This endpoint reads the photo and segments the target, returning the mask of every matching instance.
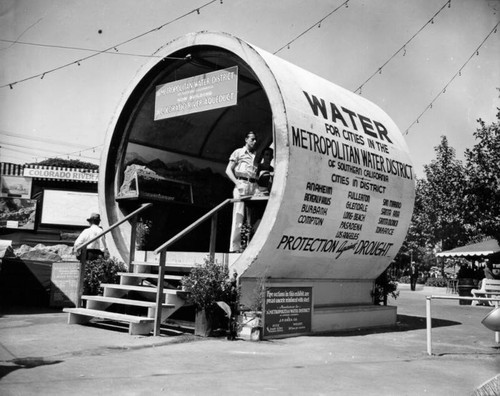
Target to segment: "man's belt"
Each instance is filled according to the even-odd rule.
[[[237,179],[239,180],[243,180],[247,181],[251,183],[256,183],[256,179],[254,178],[240,176],[236,176]]]

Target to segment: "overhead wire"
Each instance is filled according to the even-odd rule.
[[[65,141],[51,139],[39,136],[34,136],[22,134],[11,132],[1,129],[0,130],[0,135],[16,138],[29,140],[31,141],[35,140],[43,143],[47,143],[56,145],[69,146],[77,147],[83,149],[88,149],[88,146],[86,146]]]
[[[344,6],[348,9],[348,4],[350,0],[346,0],[336,8],[318,21],[316,22],[307,29],[301,33],[293,39],[284,45],[274,52],[272,54],[276,54],[285,48],[290,48],[290,45],[304,35],[317,26],[320,27],[322,22],[325,20],[337,11]]]
[[[68,46],[57,45],[38,43],[19,41],[12,40],[0,39],[0,43],[1,42],[11,43],[20,45],[33,46],[47,48],[52,48],[69,50],[88,51],[86,52],[100,53],[117,56],[131,56],[135,57],[156,58],[162,58],[161,56],[144,54],[139,54],[123,52],[116,51],[112,52],[103,52],[102,50],[98,50],[89,48]]]
[[[169,25],[195,12],[199,15],[200,14],[200,10],[220,0],[211,0],[204,4],[171,20],[157,27],[140,34],[117,44],[111,46],[103,50],[54,68],[41,73],[12,82],[0,86],[0,88],[4,88],[9,87],[11,90],[17,84],[37,78],[41,77],[43,79],[45,75],[49,74],[76,64],[76,65],[80,66],[82,62],[116,49],[121,46],[143,37],[154,32],[158,31],[164,27]]]
[[[35,148],[21,145],[12,143],[3,142],[1,146],[3,149],[19,152],[26,154],[33,155],[33,153],[26,151],[27,150],[31,150],[40,153],[49,153],[47,152],[55,153],[57,157],[63,157],[76,156],[77,153],[79,157],[96,160],[100,159],[90,156],[80,155],[86,151],[94,149],[101,146],[96,146],[87,150],[82,150],[71,153],[65,153],[60,151],[48,149]],[[37,157],[47,158],[52,158],[53,156],[38,155]],[[12,146],[18,148],[7,147],[5,146]],[[21,149],[26,149],[22,151]]]
[[[432,109],[434,103],[442,94],[446,93],[448,87],[455,79],[457,77],[462,75],[462,71],[474,56],[479,56],[479,51],[483,45],[493,33],[496,33],[500,22],[497,23],[491,30],[488,34],[460,68],[444,86],[432,100],[410,125],[406,129],[404,134],[408,135],[410,128],[414,125],[418,123],[420,118],[429,110]]]
[[[402,56],[406,56],[406,47],[420,32],[424,30],[426,26],[430,24],[434,24],[434,20],[442,11],[447,5],[449,9],[451,5],[451,0],[447,0],[446,2],[421,28],[408,40],[385,62],[373,73],[355,90],[353,92],[357,94],[358,90],[360,95],[362,93],[362,89],[372,78],[381,73],[384,67],[402,51],[404,51]]]

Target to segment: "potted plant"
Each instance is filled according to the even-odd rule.
[[[226,322],[225,330],[229,327],[232,318],[236,311],[238,296],[238,288],[236,282],[236,272],[230,279],[228,266],[206,259],[204,264],[195,266],[187,276],[183,277],[181,283],[183,288],[188,294],[188,302],[193,304],[196,310],[195,329],[195,335],[206,337],[212,335],[216,329]],[[224,312],[229,320],[224,319]]]
[[[385,306],[387,305],[388,295],[395,299],[399,296],[398,284],[393,278],[388,275],[387,271],[384,271],[375,281],[374,288],[372,292],[373,301],[376,306],[382,304]]]
[[[152,225],[152,221],[148,220],[145,220],[141,219],[136,225],[136,250],[144,250],[146,246],[148,237],[150,233]]]
[[[262,312],[264,303],[266,287],[266,276],[263,276],[257,280],[257,284],[250,298],[249,305],[246,310],[242,308],[238,320],[238,336],[241,338],[256,341],[262,339]]]

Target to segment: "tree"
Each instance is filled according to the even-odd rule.
[[[455,150],[448,143],[446,136],[442,136],[440,145],[435,147],[436,157],[430,164],[424,166],[426,180],[421,190],[421,198],[422,221],[426,223],[420,226],[426,229],[429,243],[434,246],[440,246],[442,250],[448,250],[467,243],[470,239],[470,228],[466,223],[464,217],[466,207],[464,202],[465,188],[465,169],[461,162],[455,158]]]
[[[43,161],[29,164],[30,165],[54,166],[56,167],[77,168],[81,169],[98,170],[99,166],[91,163],[78,160],[73,160],[57,158],[50,158]]]
[[[473,135],[477,142],[472,149],[465,150],[466,166],[466,196],[468,219],[469,223],[475,223],[480,231],[486,235],[491,236],[500,241],[500,109],[497,109],[497,122],[488,125],[481,119],[477,120],[480,126]]]

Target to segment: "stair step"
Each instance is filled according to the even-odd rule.
[[[166,263],[165,268],[166,271],[173,272],[188,273],[190,272],[192,268],[196,266],[196,264],[171,263]],[[159,267],[159,263],[157,262],[151,262],[133,261],[132,264],[138,266],[144,266]]]
[[[149,301],[136,300],[121,298],[110,297],[90,295],[82,295],[82,299],[90,301],[94,301],[107,302],[115,304],[121,304],[125,305],[142,307],[151,308],[156,307],[156,303]],[[168,308],[172,308],[176,306],[173,304],[162,304],[163,307]]]
[[[109,289],[115,289],[133,291],[149,293],[157,293],[157,287],[139,286],[130,285],[114,284],[101,284],[101,287]],[[164,288],[163,291],[164,294],[186,294],[182,290],[172,289],[168,289]]]
[[[118,275],[123,277],[127,277],[143,279],[149,278],[158,279],[158,274],[146,273],[135,273],[119,272]],[[182,280],[183,276],[177,275],[173,275],[165,274],[164,279],[174,280],[178,280],[178,281]]]
[[[64,308],[63,311],[71,314],[87,316],[103,319],[106,319],[131,323],[154,323],[154,318],[150,318],[142,316],[137,316],[117,313],[106,311],[95,310],[83,308]]]

